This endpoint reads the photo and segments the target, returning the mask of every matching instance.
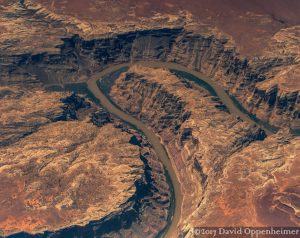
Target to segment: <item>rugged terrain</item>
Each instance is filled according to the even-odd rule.
[[[147,68],[139,66],[133,66],[127,73],[123,73],[116,81],[110,92],[111,98],[124,110],[134,115],[155,130],[165,145],[176,169],[181,183],[181,189],[184,197],[181,220],[179,227],[182,232],[188,232],[192,238],[192,227],[223,226],[300,226],[298,188],[300,179],[296,172],[299,168],[300,140],[291,136],[286,132],[281,132],[265,139],[264,132],[229,114],[226,108],[215,98],[198,86],[174,75],[167,70]]]
[[[179,232],[191,235],[193,225],[233,225],[240,221],[244,224],[259,225],[283,224],[288,225],[299,224],[299,183],[299,138],[291,136],[289,130],[299,135],[300,125],[299,37],[300,27],[300,2],[296,0],[246,0],[209,0],[127,1],[72,0],[57,1],[35,0],[0,0],[0,120],[1,189],[1,193],[0,228],[5,235],[21,231],[33,233],[87,223],[92,220],[100,221],[84,227],[80,236],[89,237],[104,235],[129,237],[154,235],[166,225],[170,194],[162,166],[151,147],[145,138],[82,97],[67,95],[42,90],[44,86],[86,81],[96,73],[112,64],[149,60],[177,63],[200,72],[215,81],[222,87],[246,109],[258,118],[281,131],[266,138],[263,131],[228,113],[226,108],[218,100],[196,86],[163,70],[157,70],[155,75],[147,68],[133,68],[119,79],[110,94],[120,106],[146,123],[163,139],[182,185],[184,200]],[[76,234],[76,226],[49,235],[56,237]],[[93,193],[101,184],[106,192],[90,198],[81,195]],[[70,174],[77,167],[72,167],[74,157],[81,169],[78,173]],[[111,201],[111,207],[103,206],[104,199]],[[28,218],[33,212],[39,216],[35,219]],[[115,186],[119,188],[120,195],[115,196]],[[91,171],[103,171],[93,177]],[[11,176],[18,187],[7,186],[13,182]],[[74,186],[88,182],[91,186]],[[256,216],[243,216],[239,214],[256,214]],[[52,171],[60,175],[54,178]],[[103,169],[109,167],[110,173]]]
[[[0,39],[1,65],[1,84],[24,82],[51,82],[82,81],[86,80],[90,74],[101,69],[110,63],[128,62],[133,60],[148,59],[176,62],[194,69],[215,80],[227,90],[229,94],[237,98],[244,107],[261,119],[276,127],[288,127],[299,131],[299,71],[299,20],[294,13],[285,18],[278,13],[278,6],[269,13],[258,12],[259,4],[253,0],[254,7],[253,12],[241,9],[229,11],[229,17],[220,14],[221,9],[210,8],[208,3],[208,16],[202,20],[187,10],[168,13],[153,12],[152,17],[132,17],[125,20],[116,18],[114,22],[108,23],[100,18],[94,18],[88,15],[92,8],[97,12],[95,7],[87,9],[86,17],[77,14],[76,4],[70,8],[66,8],[67,1],[61,6],[53,1],[51,6],[43,2],[26,0],[24,1],[4,0],[0,16],[2,35]],[[244,24],[246,28],[228,28],[220,23],[225,18],[229,21],[240,22]],[[253,34],[254,40],[243,40],[254,26],[258,27]],[[212,18],[213,14],[218,14],[216,20]],[[234,14],[239,14],[236,19],[232,18]],[[290,0],[294,4],[299,4],[294,1]],[[44,31],[43,35],[37,34]]]
[[[40,233],[47,231],[56,231],[66,227],[77,225],[86,226],[85,230],[94,229],[90,236],[108,234],[114,237],[117,232],[122,237],[134,237],[148,234],[149,237],[159,232],[167,225],[168,213],[170,202],[170,194],[163,167],[148,142],[138,133],[112,117],[101,108],[79,96],[56,92],[47,92],[43,90],[30,91],[14,88],[1,87],[1,131],[0,164],[1,193],[0,198],[1,207],[0,228],[2,236],[19,232]],[[138,226],[136,230],[123,228],[119,223],[126,223],[130,226]],[[90,221],[101,220],[95,225],[87,225]],[[107,220],[111,222],[115,222],[114,226],[109,228]],[[61,234],[70,234],[71,230],[66,232]],[[88,233],[83,236],[89,237]]]

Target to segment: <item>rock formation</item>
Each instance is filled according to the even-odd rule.
[[[127,73],[123,73],[116,81],[110,92],[111,98],[124,110],[143,121],[156,131],[164,143],[176,169],[181,184],[181,188],[184,198],[181,219],[179,226],[182,232],[189,232],[192,238],[192,227],[220,226],[296,226],[300,224],[297,201],[293,186],[299,183],[299,177],[294,174],[298,165],[297,156],[300,152],[299,139],[293,138],[286,133],[281,132],[266,139],[263,131],[248,124],[231,115],[227,111],[217,99],[198,86],[163,69],[154,69],[137,66],[132,66]]]
[[[288,130],[297,135],[300,129],[299,43],[299,1],[263,0],[233,1],[213,0],[160,1],[156,0],[121,0],[117,1],[79,0],[52,1],[42,0],[0,0],[0,182],[1,192],[0,227],[4,235],[21,231],[35,233],[51,230],[43,236],[60,237],[74,234],[78,237],[91,237],[105,235],[115,237],[152,237],[167,226],[170,203],[170,191],[163,168],[146,138],[99,107],[79,96],[47,91],[42,88],[77,82],[85,82],[96,73],[112,64],[149,60],[177,63],[200,72],[214,80],[246,109],[258,118],[276,129],[283,129],[280,133],[266,138],[263,131],[229,114],[225,106],[216,98],[191,83],[164,70],[157,70],[155,75],[147,68],[133,68],[121,77],[113,87],[111,95],[121,107],[147,123],[162,139],[177,170],[184,196],[182,218],[179,225],[180,232],[191,235],[192,227],[214,221],[218,224],[233,225],[240,219],[243,224],[270,225],[285,221],[287,225],[299,224],[299,192],[292,188],[299,184],[298,173],[299,139],[290,136]],[[253,213],[257,215],[249,221],[239,215]],[[79,235],[72,225],[84,225]],[[82,195],[96,192],[98,196],[88,197]],[[103,185],[104,193],[98,191],[98,184]],[[80,169],[71,165],[77,161]],[[86,148],[93,150],[93,154],[87,153]],[[109,200],[110,207],[102,205]],[[87,183],[91,186],[75,186]],[[54,179],[53,171],[59,175]],[[117,190],[121,195],[113,196]],[[288,180],[281,178],[282,173]],[[266,211],[265,207],[274,209]],[[37,218],[32,219],[33,212]]]
[[[143,235],[151,237],[165,228],[168,223],[168,214],[171,196],[163,167],[147,140],[141,135],[113,117],[103,109],[77,95],[39,90],[26,91],[15,87],[1,87],[1,111],[0,182],[1,192],[0,201],[2,205],[0,211],[0,225],[1,235],[7,235],[21,232],[32,233],[42,233],[50,230],[51,237],[72,234],[72,228],[65,230],[63,228],[79,225],[88,231],[83,237],[91,237],[95,234],[99,235],[108,234],[115,237],[117,232],[119,237],[133,237]],[[134,231],[121,223],[127,223],[130,227],[139,226]],[[96,226],[88,223],[97,220]],[[109,228],[108,224],[113,222],[114,226]]]
[[[270,33],[266,31],[264,36],[268,37],[269,43],[256,53],[240,55],[236,48],[242,52],[243,46],[228,34],[210,23],[205,23],[193,20],[191,14],[181,12],[179,18],[172,15],[156,15],[151,18],[138,18],[132,19],[130,25],[119,22],[107,24],[102,20],[95,21],[78,19],[68,12],[66,16],[52,11],[48,7],[33,1],[5,0],[0,17],[5,34],[1,36],[1,84],[20,83],[45,81],[50,82],[74,81],[80,79],[84,81],[92,70],[99,70],[107,64],[142,59],[151,59],[176,62],[197,70],[214,79],[240,101],[243,106],[258,117],[276,127],[288,127],[299,131],[299,85],[297,81],[299,64],[299,26],[282,27],[276,26],[279,30],[270,37]],[[259,19],[266,24],[263,29],[267,27],[269,22],[276,22],[273,18],[248,13],[241,18],[252,20]],[[42,39],[36,39],[36,32],[44,31]],[[61,38],[65,38],[64,44],[58,47]],[[295,84],[297,87],[282,86]],[[35,67],[18,67],[22,65]],[[32,25],[32,20],[37,23]],[[74,37],[77,33],[81,36]]]

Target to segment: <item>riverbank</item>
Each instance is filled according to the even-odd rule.
[[[177,224],[180,218],[181,204],[182,198],[180,190],[180,185],[173,167],[172,163],[160,141],[153,131],[140,121],[133,117],[125,113],[114,105],[105,95],[105,94],[100,91],[97,84],[97,80],[108,73],[105,69],[101,74],[97,74],[97,77],[94,77],[87,82],[88,87],[91,92],[100,100],[101,105],[111,113],[119,118],[124,121],[134,126],[143,132],[153,147],[156,152],[157,156],[160,158],[167,170],[169,175],[172,182],[175,200],[174,201],[175,205],[174,206],[174,213],[172,219],[172,223],[167,231],[164,235],[164,237],[169,237],[171,238],[176,229]]]
[[[212,95],[193,82],[181,77],[177,77],[168,70],[160,68],[145,67],[138,65],[133,65],[127,72],[120,75],[113,83],[109,96],[120,108],[144,123],[159,135],[170,157],[175,164],[175,168],[181,185],[181,190],[183,197],[183,202],[180,222],[178,226],[181,233],[192,232],[193,227],[215,225],[241,225],[244,220],[258,225],[260,221],[244,215],[242,211],[259,213],[259,209],[255,211],[253,207],[263,206],[263,200],[256,204],[252,202],[260,199],[257,194],[250,193],[254,189],[259,194],[260,189],[264,190],[264,184],[256,185],[252,177],[256,174],[264,180],[263,174],[268,172],[267,166],[273,166],[272,170],[277,170],[276,156],[275,149],[281,150],[281,145],[276,143],[281,136],[283,141],[288,141],[292,138],[288,133],[270,134],[267,138],[264,132],[254,123],[249,123],[230,111],[216,95]],[[256,148],[260,148],[261,157],[265,160],[274,157],[274,162],[261,164]],[[230,161],[241,153],[243,155],[236,168]],[[246,190],[242,188],[244,179],[245,177],[247,183]],[[252,157],[258,162],[247,164]],[[244,175],[243,170],[252,170]],[[227,171],[234,176],[227,177]],[[229,172],[228,168],[235,168]],[[249,182],[246,177],[252,178]],[[285,225],[290,221],[285,220]],[[220,183],[221,179],[226,183]],[[245,208],[244,203],[249,204]],[[258,167],[263,167],[262,171]]]
[[[235,98],[231,96],[220,86],[216,82],[200,73],[196,71],[175,63],[162,62],[158,61],[137,61],[135,62],[118,64],[114,64],[106,67],[100,73],[96,73],[96,78],[99,78],[103,76],[108,75],[114,72],[125,72],[129,66],[136,64],[143,66],[157,68],[164,68],[168,69],[172,71],[180,76],[192,81],[199,85],[201,88],[205,88],[212,95],[218,96],[225,106],[229,109],[230,113],[234,114],[238,116],[243,120],[260,127],[265,130],[266,134],[269,135],[276,133],[279,129],[278,127],[275,127],[259,119],[254,115],[247,111]],[[106,87],[102,85],[104,91],[108,91],[110,87],[105,81]],[[296,136],[300,135],[298,130],[297,132],[296,130],[291,132]]]
[[[177,64],[169,63],[155,62],[151,61],[151,62],[140,61],[135,64],[144,65],[155,68],[167,68],[179,76],[192,81],[202,88],[205,88],[211,95],[219,98],[225,106],[229,109],[230,113],[236,115],[251,124],[262,127],[267,133],[269,135],[276,133],[277,130],[259,121],[249,113],[242,108],[237,106],[236,102],[220,87],[216,83],[197,72],[186,68]],[[145,134],[148,138],[150,135],[153,139],[158,135],[150,134],[151,130],[144,125],[142,125],[134,118],[125,113],[107,97],[111,87],[113,84],[115,79],[119,77],[121,73],[126,72],[131,64],[127,63],[123,64],[115,65],[106,68],[100,72],[95,74],[88,82],[88,86],[92,93],[91,95],[98,100],[113,114],[117,116],[121,119],[135,126],[142,131],[148,130]],[[180,215],[178,211],[182,208],[178,208],[181,197],[178,200],[178,191],[176,198],[176,187],[175,189],[175,211],[171,227],[166,234],[166,237],[172,237],[168,235],[176,230],[176,223],[178,222]],[[155,148],[155,150],[164,150],[164,154],[159,155],[165,158],[168,157],[164,149],[160,147],[162,142],[163,141],[159,141],[160,146]],[[175,165],[166,166],[168,171],[173,170],[174,166]],[[177,175],[169,176],[173,183]],[[99,79],[105,80],[104,84],[100,85]],[[99,84],[103,89],[103,93],[99,91]],[[180,183],[177,186],[177,191],[180,190]]]

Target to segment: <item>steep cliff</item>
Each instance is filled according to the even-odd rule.
[[[36,55],[27,54],[18,56],[12,55],[3,55],[1,85],[16,84],[26,85],[40,82],[50,84],[79,81],[86,81],[93,72],[98,71],[110,64],[129,62],[140,60],[157,60],[178,63],[200,72],[216,81],[243,105],[247,110],[255,115],[260,119],[276,127],[287,127],[293,129],[299,129],[299,96],[298,71],[296,70],[299,66],[296,54],[271,55],[264,58],[241,58],[226,38],[219,39],[212,35],[203,35],[187,28],[167,29],[162,29],[137,31],[125,33],[102,39],[85,40],[77,36],[64,39],[64,44],[60,45],[60,53],[56,54],[46,52]]]
[[[181,34],[176,40],[176,44],[172,47],[172,52],[168,55],[168,60],[180,63],[201,72],[216,81],[227,90],[229,94],[237,98],[242,105],[249,111],[264,121],[278,127],[286,127],[295,129],[299,129],[300,122],[298,117],[299,111],[299,83],[297,79],[300,73],[294,70],[299,68],[298,54],[298,50],[294,49],[300,41],[296,36],[291,46],[287,47],[284,53],[277,53],[269,54],[264,58],[252,57],[254,58],[242,58],[233,48],[229,46],[226,39],[219,39],[213,36],[207,37],[197,34],[192,33]],[[297,34],[298,30],[294,29],[294,34]],[[272,85],[268,82],[272,80]],[[264,89],[261,85],[265,85]]]
[[[124,138],[134,144],[135,160],[143,172],[124,185],[124,206],[115,205],[112,213],[105,213],[100,221],[83,227],[81,237],[107,234],[111,236],[153,236],[166,225],[170,194],[163,168],[145,138],[129,129],[102,110],[95,109],[74,96],[57,100],[58,94],[43,91],[42,86],[86,81],[93,75],[111,64],[148,60],[175,62],[198,71],[214,80],[250,112],[271,125],[296,130],[300,128],[299,97],[299,27],[296,20],[292,25],[287,19],[278,18],[272,14],[248,12],[236,14],[235,10],[225,12],[236,17],[236,22],[225,22],[229,16],[213,12],[217,18],[206,15],[212,10],[203,8],[199,0],[201,13],[208,18],[200,19],[187,11],[174,11],[170,14],[151,13],[149,17],[137,17],[135,8],[129,8],[130,18],[110,19],[117,15],[111,13],[121,1],[109,1],[109,14],[103,14],[90,7],[85,14],[79,7],[80,14],[72,14],[72,9],[83,1],[58,1],[52,2],[40,0],[0,0],[0,88],[1,112],[0,119],[1,151],[10,162],[15,159],[2,148],[12,147],[23,156],[28,172],[18,181],[34,175],[39,168],[31,165],[32,155],[30,151],[33,141],[40,140],[48,144],[39,132],[55,133],[50,128],[75,130],[76,126],[87,128],[82,133],[89,137],[95,130],[109,138],[126,134]],[[123,79],[117,84],[113,95],[120,105],[151,126],[162,138],[177,169],[185,197],[180,231],[191,231],[191,227],[210,221],[223,222],[218,219],[225,216],[226,225],[235,225],[239,214],[255,212],[267,201],[268,207],[273,206],[281,221],[288,221],[286,213],[291,219],[289,225],[298,224],[295,198],[290,195],[291,188],[274,175],[278,171],[289,178],[297,172],[288,175],[282,170],[286,168],[292,171],[292,165],[299,154],[298,140],[287,135],[272,136],[262,143],[251,143],[265,137],[263,132],[228,114],[226,108],[218,100],[185,81],[179,80],[165,72],[160,74],[167,80],[163,83],[145,69],[147,77],[128,74],[128,80]],[[69,216],[74,220],[68,221],[62,217],[45,222],[51,227],[40,227],[43,218],[37,221],[23,219],[22,229],[16,228],[15,217],[0,221],[7,233],[23,230],[30,232],[39,232],[87,222],[97,217],[87,212],[79,212],[74,208],[79,216]],[[71,141],[71,151],[76,151],[94,141],[77,141],[70,135],[58,135]],[[258,213],[254,220],[242,220],[255,225],[278,223]],[[236,194],[240,194],[242,189],[239,181],[245,179],[251,182],[243,184],[255,189],[241,194],[242,200],[231,199]],[[236,24],[241,28],[242,23],[251,23],[250,31],[240,37],[236,37]],[[53,237],[66,236],[77,232],[75,227],[44,235]],[[250,173],[259,174],[259,184],[272,183],[269,188],[256,186],[256,181]],[[43,158],[42,163],[47,164],[50,157],[55,165],[60,153]],[[239,169],[235,164],[239,164],[243,174],[236,177],[231,176],[229,167],[237,174]],[[133,147],[120,139],[117,143],[126,150]],[[251,42],[252,48],[245,53],[244,42]],[[40,209],[39,204],[31,205],[24,210],[30,214],[31,207]],[[129,175],[137,168],[125,168]],[[127,186],[135,187],[135,191],[125,191]],[[87,0],[85,6],[99,1]],[[30,148],[28,154],[22,151],[22,147]],[[233,183],[238,185],[233,189],[226,189]],[[54,142],[50,149],[59,150]],[[219,7],[225,5],[222,0],[220,4],[211,4]],[[56,4],[64,6],[57,12]],[[81,109],[91,116],[88,120]],[[21,161],[16,161],[13,172]],[[93,207],[95,201],[86,201]],[[224,30],[232,27],[231,34]],[[278,152],[283,159],[276,159]],[[247,159],[253,156],[256,162]],[[113,151],[115,145],[107,148]],[[51,181],[43,180],[43,185]],[[246,163],[240,165],[240,159]],[[245,205],[248,209],[240,209]],[[264,30],[271,28],[271,32]]]
[[[228,113],[226,108],[214,97],[198,86],[163,69],[154,69],[137,66],[132,66],[127,73],[123,73],[115,82],[110,93],[111,98],[124,110],[134,115],[155,130],[164,143],[175,167],[182,187],[183,199],[181,219],[179,226],[181,232],[188,233],[186,237],[193,237],[193,227],[210,226],[295,226],[299,225],[297,198],[294,197],[293,186],[299,183],[299,176],[290,179],[298,168],[297,156],[300,152],[299,139],[293,138],[285,131],[266,139],[264,132],[236,118]],[[284,181],[296,181],[285,184],[280,178],[280,174],[284,177]]]
[[[138,237],[142,236],[153,237],[160,232],[167,226],[169,221],[171,193],[164,168],[146,138],[93,103],[75,94],[45,91],[40,89],[23,90],[16,87],[1,87],[1,115],[0,119],[1,133],[0,156],[1,192],[0,201],[3,205],[0,210],[1,215],[0,224],[1,235],[9,235],[25,231],[25,237],[32,237],[28,233],[34,234],[41,233],[38,237],[59,237],[72,235],[80,224],[82,231],[82,236],[76,233],[77,237],[90,237],[108,235],[112,237]]]
[[[250,125],[229,114],[226,109],[218,100],[196,85],[176,76],[165,70],[146,68],[139,66],[133,66],[127,73],[123,73],[115,82],[110,93],[111,98],[124,110],[143,121],[156,131],[164,143],[175,167],[182,187],[183,198],[181,221],[179,225],[181,231],[187,231],[192,232],[190,228],[200,226],[238,226],[251,225],[255,226],[268,225],[278,225],[277,220],[271,220],[272,215],[266,220],[260,212],[259,206],[263,206],[266,211],[270,210],[273,203],[277,203],[277,198],[273,197],[268,207],[260,197],[259,191],[268,191],[266,186],[258,186],[259,182],[250,180],[247,184],[248,191],[257,191],[252,193],[245,192],[247,199],[233,198],[242,188],[247,183],[237,182],[246,174],[237,172],[237,168],[249,165],[247,158],[253,149],[257,155],[257,160],[251,162],[251,172],[260,175],[262,180],[269,182],[273,181],[264,177],[264,173],[273,173],[282,171],[282,165],[289,166],[299,152],[296,139],[292,140],[288,135],[280,135],[272,137],[266,142],[257,142],[253,144],[253,141],[260,141],[265,139],[265,134],[261,130]],[[293,201],[294,212],[291,213],[291,220],[283,214],[279,215],[281,224],[290,225],[297,225],[297,206],[291,192],[284,195]],[[281,153],[286,150],[280,146],[281,141],[286,141],[293,148],[285,155]],[[259,161],[269,159],[268,168],[261,165]],[[256,217],[246,216],[244,212],[257,213]],[[228,176],[229,171],[236,171],[236,176]],[[281,205],[278,204],[278,214],[281,214]],[[278,153],[282,155],[275,159],[271,159]],[[242,161],[240,163],[232,162],[238,158]],[[273,185],[274,192],[281,192]],[[236,184],[234,188],[226,188],[232,184]],[[250,211],[246,210],[250,207],[255,207]],[[231,166],[237,166],[236,168],[231,170]],[[280,186],[278,181],[273,182]],[[263,159],[259,158],[260,153]]]

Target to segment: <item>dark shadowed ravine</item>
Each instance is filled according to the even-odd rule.
[[[158,157],[163,164],[169,177],[172,195],[172,202],[169,213],[169,223],[166,228],[159,233],[157,237],[162,237],[173,238],[179,222],[181,214],[182,197],[181,188],[177,175],[171,160],[168,156],[168,154],[163,145],[159,135],[155,134],[153,130],[139,120],[120,109],[109,96],[109,91],[114,81],[122,72],[126,72],[133,63],[122,63],[124,64],[110,65],[108,66],[100,72],[94,72],[93,76],[86,82],[82,82],[66,84],[64,86],[64,90],[72,91],[76,88],[75,92],[80,93],[81,91],[88,94],[87,96],[95,101],[100,103],[105,109],[123,121],[135,127],[145,135],[153,147]],[[272,134],[277,132],[278,128],[272,126],[258,119],[243,108],[236,99],[231,97],[224,89],[211,79],[204,76],[200,73],[175,63],[169,63],[154,61],[138,61],[133,64],[139,64],[143,66],[157,68],[164,68],[168,69],[175,74],[179,76],[194,82],[196,86],[206,89],[211,95],[219,98],[228,109],[230,113],[239,117],[243,120],[256,125],[265,130],[266,134]],[[85,227],[78,227],[69,231],[65,230],[66,238],[71,236],[77,232],[84,235]],[[48,237],[47,232],[43,235],[28,235],[21,234],[10,236],[15,238],[22,237]],[[60,90],[62,90],[61,86],[57,85],[51,85],[54,91],[56,87]]]
[[[87,83],[89,89],[96,98],[100,100],[101,105],[107,109],[111,113],[118,117],[122,120],[134,126],[144,133],[154,148],[158,156],[161,160],[167,170],[171,180],[173,187],[174,204],[173,205],[172,218],[171,223],[162,237],[174,237],[174,233],[180,218],[181,213],[182,195],[180,191],[180,184],[177,177],[171,162],[158,136],[149,128],[139,120],[129,115],[120,109],[118,107],[108,96],[108,92],[114,80],[120,73],[125,72],[132,63],[126,63],[122,64],[114,65],[108,67],[100,72],[93,75]],[[173,63],[169,63],[149,61],[140,61],[135,63],[149,67],[160,67],[169,69],[174,73],[189,80],[194,81],[199,86],[206,89],[211,94],[220,98],[224,105],[229,109],[230,113],[238,116],[243,120],[261,127],[265,130],[267,134],[274,134],[278,129],[260,121],[245,110],[227,94],[225,90],[216,83],[210,79],[205,77],[197,72],[186,68],[186,67]],[[102,85],[101,80],[107,80]]]
[[[159,67],[168,69],[174,73],[191,81],[195,82],[198,86],[207,90],[211,95],[216,96],[221,100],[224,105],[228,108],[231,113],[239,117],[243,120],[247,122],[258,126],[265,130],[266,134],[273,134],[277,132],[279,128],[273,126],[265,122],[260,120],[243,108],[241,104],[235,98],[231,96],[220,86],[216,82],[209,78],[194,70],[192,70],[184,66],[174,63],[155,61],[139,61],[134,63],[127,63],[112,65],[100,72],[95,74],[89,81],[96,81],[105,76],[117,71],[122,72],[126,71],[129,66],[133,64],[139,64],[148,67],[159,68]],[[107,87],[108,82],[106,82],[104,87]],[[107,91],[107,88],[103,89]],[[109,77],[106,79],[109,80]],[[105,95],[106,97],[109,95]]]
[[[99,88],[97,83],[98,79],[116,70],[116,68],[112,67],[102,71],[100,74],[98,74],[87,82],[89,90],[91,91],[96,98],[100,100],[101,105],[105,108],[112,114],[116,116],[122,120],[132,125],[144,133],[156,152],[157,155],[164,165],[169,175],[173,188],[174,204],[170,207],[175,210],[169,212],[172,212],[171,223],[168,228],[165,234],[162,234],[161,237],[175,237],[171,235],[173,235],[175,231],[180,218],[180,214],[182,201],[182,196],[180,190],[180,185],[170,160],[158,136],[149,128],[143,123],[139,120],[131,116],[124,112],[112,103],[107,97]],[[118,67],[125,67],[120,65]]]

